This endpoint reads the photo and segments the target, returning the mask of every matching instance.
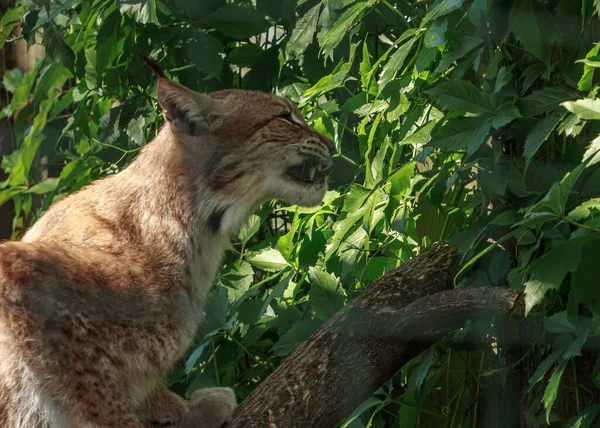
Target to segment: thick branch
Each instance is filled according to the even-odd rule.
[[[277,427],[334,427],[344,420],[357,406],[374,392],[406,363],[449,332],[463,325],[468,318],[480,316],[505,315],[520,308],[517,293],[509,289],[495,288],[451,289],[453,277],[456,271],[457,255],[456,249],[441,243],[427,253],[410,261],[376,281],[362,294],[337,313],[305,343],[301,346],[241,404],[234,416],[232,428]]]

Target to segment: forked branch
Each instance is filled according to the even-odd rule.
[[[456,249],[446,244],[438,244],[432,250],[409,261],[376,281],[364,292],[336,314],[301,346],[239,406],[229,427],[238,428],[273,428],[314,427],[325,428],[337,426],[362,402],[374,392],[406,363],[451,331],[462,326],[467,319],[475,317],[503,316],[522,310],[518,293],[506,288],[483,288],[453,289],[452,284],[457,265],[458,255]]]

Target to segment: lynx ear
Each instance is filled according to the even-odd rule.
[[[202,134],[208,132],[212,118],[215,116],[216,108],[214,100],[208,95],[195,92],[179,84],[165,78],[160,78],[158,82],[157,91],[157,98],[160,105],[166,113],[167,120],[172,123],[174,130],[193,136],[197,136]]]

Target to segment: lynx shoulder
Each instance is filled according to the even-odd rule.
[[[165,371],[188,349],[200,321],[205,298],[219,265],[230,233],[260,204],[274,198],[302,205],[315,205],[321,201],[326,187],[323,169],[329,166],[333,143],[308,127],[297,108],[289,100],[264,93],[230,90],[206,94],[197,93],[166,79],[158,80],[158,98],[168,121],[155,139],[146,145],[137,158],[123,171],[96,182],[52,206],[20,241],[0,244],[0,426],[25,428],[60,427],[145,427],[157,423],[174,426],[220,426],[232,413],[236,399],[229,389],[198,390],[190,407],[160,384]]]

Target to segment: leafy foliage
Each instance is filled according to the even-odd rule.
[[[242,399],[290,353],[336,311],[372,281],[442,239],[450,239],[462,252],[462,268],[456,279],[457,286],[508,286],[524,292],[528,316],[521,324],[470,322],[449,340],[439,344],[408,365],[351,415],[342,426],[515,426],[516,422],[590,427],[600,412],[596,402],[599,373],[581,375],[591,346],[599,337],[600,217],[600,104],[597,74],[600,33],[598,1],[552,0],[265,0],[228,2],[224,0],[77,1],[45,2],[22,0],[0,18],[0,48],[16,41],[9,34],[22,18],[23,37],[30,45],[42,28],[47,57],[26,74],[17,69],[5,72],[1,83],[11,98],[0,114],[12,122],[11,152],[3,154],[2,167],[8,178],[0,187],[0,204],[13,200],[15,239],[52,203],[97,178],[120,170],[163,123],[155,98],[155,79],[138,58],[139,53],[157,60],[169,76],[198,91],[235,87],[279,92],[297,102],[312,127],[334,139],[339,150],[331,176],[331,188],[320,207],[300,208],[273,203],[262,208],[235,237],[207,306],[206,321],[190,354],[169,377],[173,389],[185,395],[206,385],[232,384]],[[494,395],[515,411],[496,411],[481,398]],[[526,345],[517,356],[511,345],[519,335]],[[509,389],[516,383],[530,388]]]

